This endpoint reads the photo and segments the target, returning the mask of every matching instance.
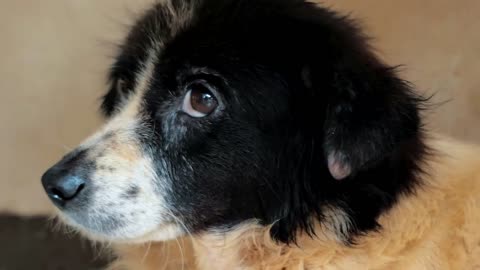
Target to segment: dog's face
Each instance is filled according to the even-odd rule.
[[[410,145],[411,156],[417,156],[419,123],[416,98],[405,84],[371,54],[361,35],[349,21],[321,8],[297,0],[225,1],[221,0],[185,1],[172,0],[156,5],[139,20],[124,43],[110,74],[111,88],[104,98],[103,109],[109,119],[105,126],[47,172],[42,180],[48,194],[59,208],[65,221],[98,239],[118,241],[142,241],[170,239],[186,233],[229,228],[244,221],[255,220],[263,224],[274,224],[271,235],[282,241],[292,240],[298,228],[308,230],[315,219],[327,223],[343,238],[375,227],[378,214],[393,203],[398,193],[407,189],[412,181],[414,162],[398,146]],[[389,178],[390,168],[403,178]]]

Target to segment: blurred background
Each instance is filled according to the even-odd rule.
[[[46,231],[44,216],[51,215],[53,209],[41,187],[40,177],[46,169],[98,127],[102,121],[98,113],[99,98],[105,90],[105,73],[119,42],[134,19],[153,0],[0,0],[0,213],[4,213],[0,219],[0,270],[21,269],[75,269],[68,265],[78,261],[79,269],[99,269],[104,262],[101,258],[90,264],[92,252],[87,244],[72,237]],[[480,0],[413,0],[395,1],[373,0],[324,0],[323,4],[358,18],[372,37],[379,54],[389,63],[394,65],[403,64],[402,76],[414,83],[421,93],[435,94],[434,102],[444,103],[428,113],[428,124],[431,129],[468,141],[480,142]],[[89,264],[81,266],[80,261]]]

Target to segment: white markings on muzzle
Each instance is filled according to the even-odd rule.
[[[158,48],[153,48],[149,54],[148,60],[142,66],[142,70],[138,72],[134,94],[129,97],[121,109],[103,128],[80,145],[79,149],[86,150],[86,163],[95,164],[89,173],[89,178],[85,190],[88,201],[75,209],[65,211],[67,221],[91,237],[101,240],[136,241],[140,239],[151,240],[146,238],[165,239],[176,237],[180,234],[181,229],[176,226],[171,216],[171,212],[164,198],[168,188],[166,179],[167,175],[158,175],[157,169],[154,165],[153,157],[148,150],[148,146],[142,145],[137,134],[152,132],[148,125],[142,124],[143,116],[141,110],[145,93],[149,89],[154,73],[157,60]]]

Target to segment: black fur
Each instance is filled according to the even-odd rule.
[[[206,0],[202,1],[173,1],[174,10],[180,13],[185,6],[195,5],[195,12],[188,24],[176,32],[172,31],[172,15],[160,4],[149,11],[138,22],[126,40],[110,75],[112,87],[103,100],[103,111],[110,117],[120,105],[119,98],[132,92],[135,87],[135,77],[151,46],[151,40],[160,40],[164,45],[159,53],[153,81],[144,98],[143,126],[154,127],[154,136],[139,136],[145,149],[153,149],[158,170],[168,171],[172,194],[168,194],[167,200],[174,214],[194,232],[216,228],[228,228],[249,219],[258,219],[264,224],[274,224],[271,233],[276,240],[289,243],[295,240],[296,233],[302,230],[314,236],[313,222],[324,219],[323,208],[327,206],[343,210],[350,218],[353,225],[346,231],[338,231],[346,240],[353,241],[355,236],[378,228],[377,217],[391,207],[402,194],[410,191],[418,182],[419,167],[426,149],[423,143],[419,113],[423,100],[414,93],[409,84],[398,77],[393,68],[381,62],[372,50],[355,22],[332,11],[301,0]],[[179,111],[176,106],[185,94],[185,85],[197,78],[207,81],[214,88],[222,106],[217,112],[205,118],[194,119]],[[344,180],[335,180],[328,170],[327,157],[336,153],[340,163],[351,167],[351,174]]]

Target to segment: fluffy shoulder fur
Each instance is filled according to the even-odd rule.
[[[379,269],[480,269],[480,147],[461,143],[445,137],[437,137],[429,141],[434,153],[424,167],[424,185],[417,188],[414,194],[406,195],[389,211],[378,220],[383,229],[360,237],[355,245],[347,246],[339,242],[329,233],[328,229],[318,225],[316,239],[304,234],[298,237],[298,245],[279,244],[271,240],[268,228],[251,224],[245,225],[227,233],[210,233],[205,235],[170,243],[154,243],[142,246],[129,246],[119,247],[120,258],[111,268],[116,270],[125,269],[147,270],[160,269],[280,269],[284,270],[293,269]]]

